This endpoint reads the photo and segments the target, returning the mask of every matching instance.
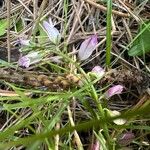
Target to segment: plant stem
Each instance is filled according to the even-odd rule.
[[[106,38],[107,38],[106,41],[106,64],[108,68],[110,66],[111,58],[111,48],[112,44],[111,37],[111,22],[112,8],[112,0],[108,0],[107,3],[107,25]]]

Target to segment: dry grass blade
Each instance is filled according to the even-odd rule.
[[[83,0],[86,2],[95,7],[101,9],[99,10],[107,11],[107,8],[105,6],[98,4],[93,1],[89,0]],[[112,10],[112,13],[119,16],[124,17],[129,17],[130,15],[126,13],[124,13],[114,10]]]

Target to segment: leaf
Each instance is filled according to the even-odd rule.
[[[0,36],[4,35],[6,33],[7,25],[7,19],[3,19],[1,20],[0,21]]]
[[[17,32],[18,32],[22,30],[23,30],[24,26],[22,19],[19,19],[17,23],[16,22],[16,26]]]
[[[39,31],[38,42],[41,44],[46,42],[47,38],[47,34],[44,30],[42,26],[39,25],[38,29]]]
[[[143,54],[150,53],[150,40],[149,42],[150,36],[150,23],[146,24],[141,25],[141,28],[139,30],[139,34],[138,32],[139,37],[138,35],[135,41],[134,41],[131,48],[128,52],[128,55],[131,56],[142,56]]]

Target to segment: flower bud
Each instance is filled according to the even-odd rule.
[[[105,74],[105,70],[101,67],[100,66],[96,66],[92,69],[91,73],[92,71],[93,75],[94,73],[96,77],[100,78]]]
[[[18,65],[24,67],[28,68],[31,64],[34,64],[40,61],[41,59],[41,57],[38,52],[32,52],[22,57],[18,60]]]

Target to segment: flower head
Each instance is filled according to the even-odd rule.
[[[18,61],[19,66],[21,66],[27,68],[30,66],[30,59],[26,56],[22,56],[24,57],[21,57]]]
[[[34,64],[40,61],[41,59],[41,57],[38,52],[32,52],[22,57],[18,60],[18,65],[24,67],[28,68],[31,64]]]
[[[61,36],[58,30],[56,29],[58,28],[55,28],[52,22],[51,18],[49,18],[49,22],[45,21],[43,21],[43,26],[46,31],[47,34],[51,42],[54,42],[52,43],[56,44],[60,41],[61,37]]]
[[[113,96],[114,95],[123,93],[122,92],[124,87],[121,85],[116,85],[112,87],[107,90],[105,94],[106,98],[109,98]]]
[[[98,66],[95,66],[92,70],[91,72],[94,74],[96,75],[94,76],[97,76],[99,78],[103,76],[105,72],[105,71],[102,67]]]
[[[84,41],[83,42],[80,47],[78,55],[80,60],[84,60],[90,57],[90,56],[95,49],[98,42],[97,39],[97,35],[93,35],[91,36],[87,39]]]
[[[119,145],[125,146],[131,143],[135,137],[134,133],[133,133],[129,131],[130,132],[128,132],[121,134],[119,138],[118,137],[118,141]]]

